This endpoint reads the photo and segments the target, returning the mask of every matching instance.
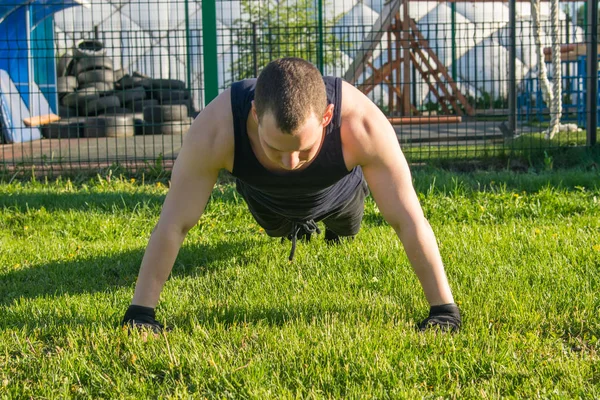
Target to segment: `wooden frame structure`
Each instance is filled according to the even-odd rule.
[[[386,3],[372,29],[365,39],[357,54],[344,76],[345,81],[355,84],[364,73],[367,77],[358,87],[366,94],[370,93],[377,85],[384,85],[388,87],[388,104],[390,113],[401,116],[402,125],[410,122],[410,117],[418,117],[422,114],[411,101],[411,71],[413,67],[427,85],[431,94],[438,102],[445,116],[430,117],[431,123],[447,123],[456,122],[456,116],[474,115],[475,111],[461,92],[448,70],[431,48],[428,41],[419,30],[415,21],[410,18],[408,10],[409,2],[429,1],[427,0],[391,0]],[[387,52],[388,62],[376,68],[373,63],[373,54],[385,34],[388,43]],[[470,0],[473,2],[498,3],[498,0]],[[421,123],[427,117],[419,117],[414,123]],[[455,2],[460,0],[439,0],[439,2]],[[516,0],[520,2],[528,2],[531,0]],[[574,0],[560,0],[569,2]]]
[[[371,32],[365,40],[355,59],[343,78],[349,82],[355,84],[359,77],[366,72],[366,66],[371,71],[370,76],[358,87],[366,94],[370,93],[377,85],[386,85],[388,89],[388,104],[390,112],[405,117],[415,117],[421,114],[411,101],[411,67],[415,68],[429,88],[430,92],[436,99],[440,105],[445,115],[461,116],[474,114],[474,110],[460,90],[445,66],[439,59],[417,27],[416,22],[409,17],[407,0],[392,0],[383,9]],[[381,41],[383,35],[387,35],[387,56],[388,62],[376,69],[371,60],[376,47]],[[437,116],[432,122],[447,122],[444,118]]]

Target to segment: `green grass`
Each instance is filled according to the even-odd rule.
[[[0,184],[0,398],[9,398],[369,398],[600,398],[600,299],[600,173],[578,170],[525,174],[505,172],[479,172],[466,175],[427,169],[414,171],[415,184],[425,212],[436,233],[454,295],[463,312],[464,330],[455,335],[416,332],[415,325],[426,316],[428,306],[397,237],[382,219],[371,199],[367,202],[363,228],[356,241],[328,248],[321,239],[299,244],[294,263],[286,261],[290,246],[263,234],[229,184],[218,187],[199,224],[189,234],[163,292],[157,312],[159,319],[175,328],[164,336],[128,335],[117,325],[131,300],[141,257],[167,191],[163,184],[144,184],[116,177],[45,182],[16,182]]]
[[[600,146],[586,147],[586,131],[560,132],[552,139],[548,141],[542,133],[528,133],[516,138],[497,143],[490,142],[474,145],[444,145],[440,144],[403,146],[403,151],[409,161],[413,163],[425,163],[446,169],[459,167],[462,171],[465,165],[477,164],[478,169],[502,169],[510,166],[511,162],[517,162],[527,168],[535,171],[546,168],[546,163],[550,160],[555,167],[564,168],[571,168],[584,166],[597,169],[600,162]]]

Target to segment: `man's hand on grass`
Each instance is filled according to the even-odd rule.
[[[457,332],[461,326],[461,315],[457,305],[453,303],[448,304],[433,306],[430,309],[429,316],[419,324],[419,330],[422,331],[434,329],[439,329],[442,331]]]
[[[153,308],[135,305],[130,305],[123,318],[122,325],[128,328],[149,329],[156,333],[160,333],[165,327],[155,319],[155,311]]]

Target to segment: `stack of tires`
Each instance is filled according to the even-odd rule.
[[[101,42],[93,40],[86,40],[81,42],[70,52],[57,61],[57,86],[60,105],[59,110],[60,121],[45,126],[43,130],[44,137],[52,138],[95,137],[115,137],[132,136],[136,134],[184,134],[191,124],[192,102],[183,82],[173,80],[153,79],[135,72],[130,76],[125,70],[113,70],[113,60],[106,55],[106,50]]]
[[[155,104],[150,105],[143,107],[144,128],[143,133],[148,134],[180,135],[187,132],[192,122],[191,116],[194,109],[190,95],[183,81],[168,79],[148,79],[141,82],[144,87],[149,98],[155,101]]]

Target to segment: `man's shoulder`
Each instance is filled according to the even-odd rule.
[[[257,78],[247,78],[249,79],[244,79],[236,81],[231,84],[230,89],[234,91],[243,90],[254,90],[255,86],[256,86]]]
[[[231,163],[230,159],[233,153],[234,140],[233,133],[233,115],[231,105],[231,89],[228,89],[220,94],[205,107],[196,118],[191,127],[184,145],[197,148],[197,150],[208,151],[210,156],[217,159],[215,161],[223,163],[223,168],[227,168]]]
[[[342,123],[356,120],[357,119],[365,117],[366,112],[372,102],[359,90],[351,84],[342,80],[342,90],[341,115]]]
[[[386,137],[393,133],[393,129],[388,120],[378,107],[364,94],[358,89],[344,80],[342,94],[341,133],[344,155],[348,160],[348,164],[364,166],[377,157],[383,146],[387,146],[387,141]]]

